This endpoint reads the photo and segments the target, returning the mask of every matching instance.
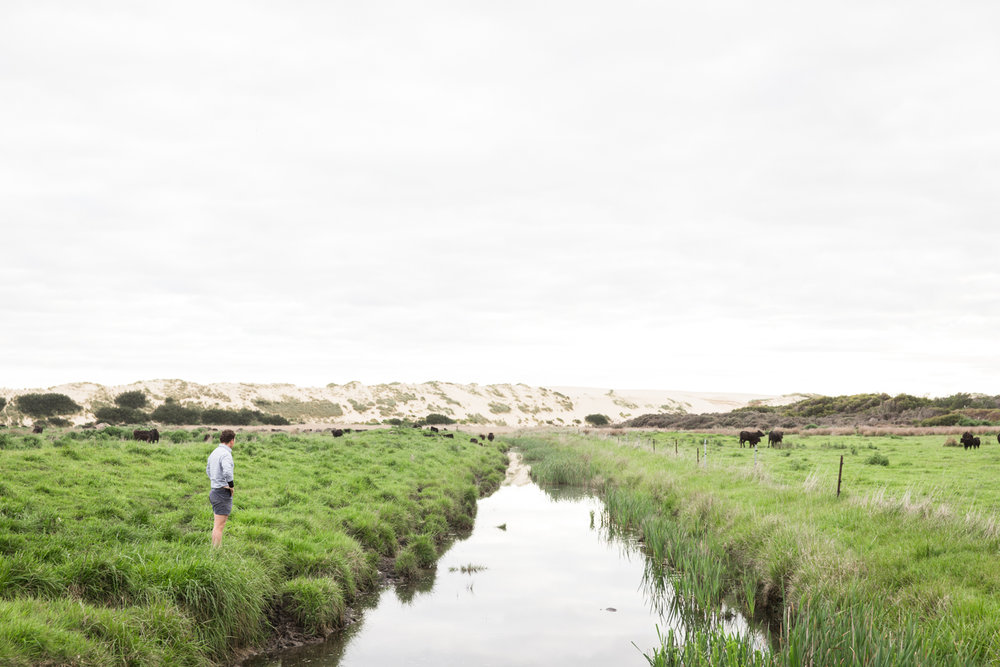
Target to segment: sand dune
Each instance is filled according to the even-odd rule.
[[[0,394],[10,401],[19,394],[52,392],[65,394],[84,407],[86,412],[70,417],[77,424],[93,421],[93,412],[100,407],[112,404],[115,395],[127,391],[140,390],[146,393],[153,408],[168,399],[209,407],[259,409],[265,412],[281,414],[297,423],[371,423],[393,418],[419,418],[431,413],[444,414],[458,421],[503,426],[568,425],[582,423],[586,414],[604,414],[614,422],[647,413],[691,413],[724,412],[756,402],[771,405],[785,404],[801,399],[801,395],[776,395],[656,390],[633,390],[577,387],[542,387],[519,384],[458,384],[445,382],[397,383],[366,385],[359,382],[321,387],[302,387],[289,384],[216,383],[200,384],[173,379],[142,381],[130,384],[108,386],[85,382],[30,389],[0,389]],[[2,414],[10,420],[16,417],[16,411],[10,408]]]

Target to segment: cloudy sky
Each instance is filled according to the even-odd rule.
[[[0,387],[38,387],[73,381],[118,383],[157,378],[304,384],[436,380],[773,393],[882,391],[940,395],[961,391],[1000,393],[1000,87],[1000,5],[990,2],[465,2],[65,2],[4,0],[0,10]]]

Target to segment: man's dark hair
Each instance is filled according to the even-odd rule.
[[[220,438],[220,442],[224,444],[234,441],[236,435],[234,431],[229,429],[221,431]]]

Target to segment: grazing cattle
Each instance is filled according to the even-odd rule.
[[[332,431],[332,435],[334,438],[338,438],[343,436],[344,435],[344,431],[343,430],[338,428],[339,429],[333,429]]]
[[[479,435],[479,439],[480,441],[484,441],[486,440],[486,436],[481,434]]]
[[[152,443],[158,443],[160,439],[160,435],[159,431],[155,428],[154,428],[149,431],[150,437],[149,441]]]
[[[469,439],[471,443],[478,444],[479,442],[480,441],[476,438],[473,437]]]
[[[146,430],[137,430],[139,429],[133,431],[133,440],[148,442],[150,439],[150,431]]]
[[[439,430],[438,428],[434,426],[430,426],[430,431],[437,433]]]
[[[739,435],[739,441],[740,447],[744,447],[746,442],[755,448],[759,443],[764,434],[761,430],[754,431],[756,432],[741,431]]]
[[[494,434],[491,432],[490,432],[487,437],[488,440],[492,442],[494,439]],[[998,439],[1000,439],[1000,435],[998,435]]]
[[[783,431],[772,430],[768,435],[769,446],[773,446],[781,443],[783,439]]]
[[[980,438],[978,437],[974,437],[973,440],[973,447],[975,448],[979,448],[981,444]]]
[[[35,425],[32,430],[32,433],[36,434],[40,434],[43,433],[43,427],[40,425]]]
[[[450,433],[446,433],[443,437],[448,438],[454,438],[454,434]]]
[[[967,431],[962,434],[960,441],[965,449],[972,448],[976,446],[975,442],[977,439],[971,432]]]
[[[997,437],[998,443],[1000,443],[1000,434],[998,434]]]

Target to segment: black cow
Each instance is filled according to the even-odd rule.
[[[488,440],[492,442],[494,439],[494,434],[491,432],[490,432],[487,437]],[[998,435],[998,440],[1000,440],[1000,435]]]
[[[43,433],[43,427],[40,425],[35,425],[32,430],[32,433],[36,434],[40,434]]]
[[[158,443],[160,438],[160,433],[156,428],[152,428],[149,432],[149,442],[154,443]]]
[[[434,426],[430,426],[430,431],[437,433],[439,430],[438,428]]]
[[[746,442],[755,448],[759,443],[764,434],[762,431],[758,430],[754,432],[740,431],[739,438],[740,447],[744,447]]]
[[[965,450],[975,447],[976,445],[975,441],[978,439],[971,432],[967,431],[962,434],[960,440]]]
[[[974,437],[973,440],[973,447],[975,448],[979,448],[981,444],[980,438],[978,437]]]
[[[341,429],[337,428],[332,430],[332,435],[334,438],[338,438],[343,436],[345,432]]]
[[[777,445],[781,443],[783,439],[783,431],[776,430],[772,430],[768,435],[769,446],[773,446]]]
[[[134,440],[147,442],[150,441],[150,431],[146,430],[137,430],[139,429],[133,431],[133,438]]]
[[[473,437],[469,439],[471,443],[478,444],[479,442],[479,440],[477,438]]]
[[[443,437],[448,438],[454,438],[454,434],[450,433],[446,433]]]

